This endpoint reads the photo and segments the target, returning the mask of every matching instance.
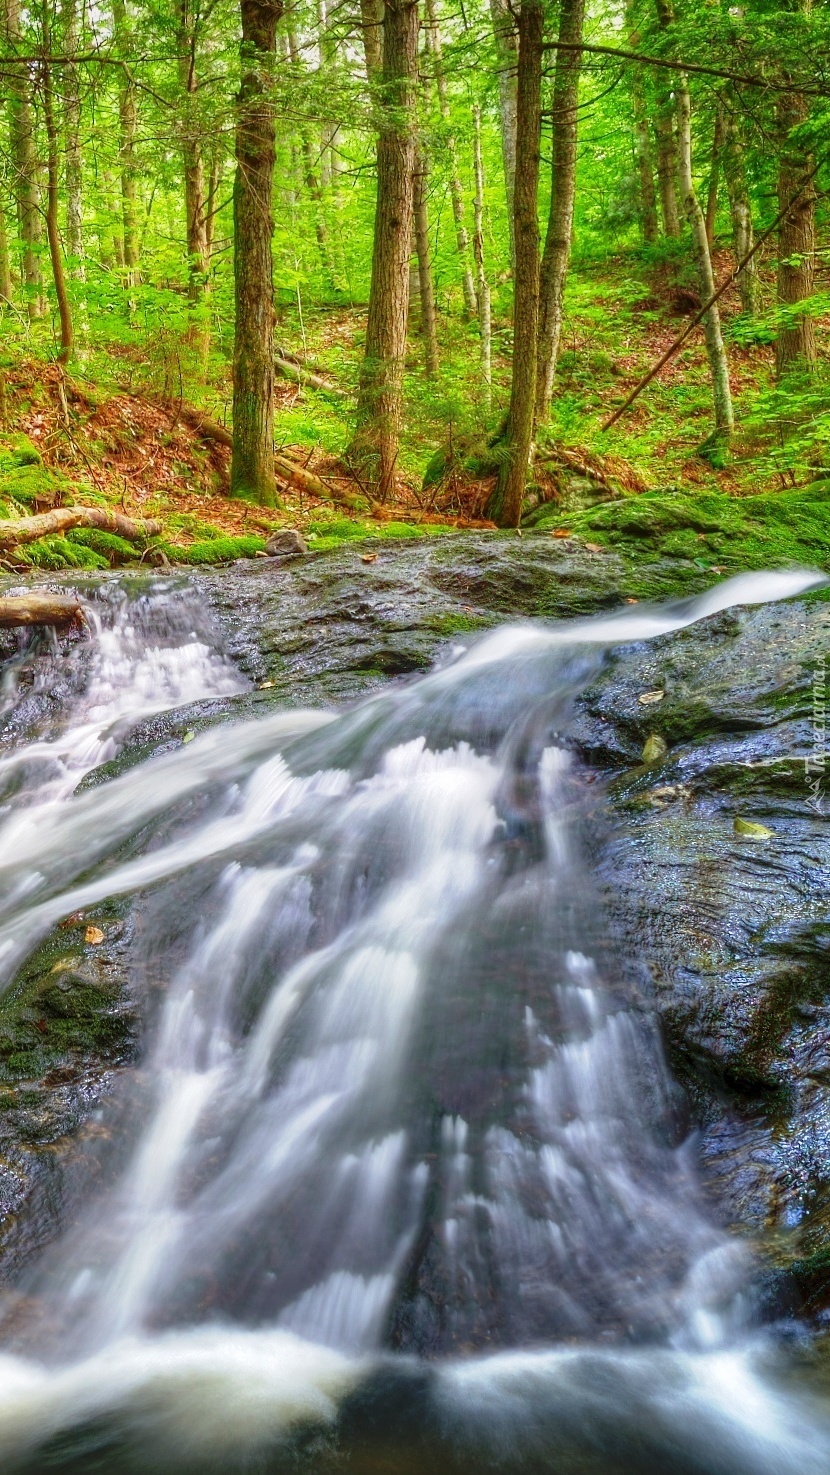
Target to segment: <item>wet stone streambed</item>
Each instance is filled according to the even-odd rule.
[[[13,1475],[52,1471],[187,1475],[239,1472],[558,1475],[820,1475],[830,1464],[825,1337],[830,1321],[830,876],[819,718],[830,614],[809,573],[746,574],[710,589],[695,566],[650,565],[657,605],[632,595],[622,561],[566,542],[467,535],[195,572],[64,579],[85,601],[87,628],[68,635],[3,636],[0,727],[0,1468]]]

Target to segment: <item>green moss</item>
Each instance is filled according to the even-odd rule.
[[[730,572],[798,564],[824,568],[830,565],[830,487],[824,482],[813,487],[734,498],[710,491],[694,492],[667,491],[646,493],[565,516],[551,503],[537,510],[527,521],[539,530],[564,523],[574,535],[603,544],[638,566],[664,558],[682,558],[698,564],[704,573],[714,564]]]
[[[52,570],[57,570],[66,568],[105,569],[109,567],[108,560],[92,549],[69,541],[68,537],[54,535],[15,549],[14,557],[16,562],[33,567]]]
[[[423,623],[438,634],[446,636],[477,631],[491,624],[492,620],[485,617],[470,616],[452,612],[429,618]]]
[[[252,557],[259,551],[264,551],[266,541],[262,536],[247,535],[238,537],[222,536],[194,543],[185,549],[164,545],[164,551],[171,560],[193,564],[207,564],[227,562],[240,558]]]
[[[100,529],[88,528],[73,529],[67,536],[67,541],[85,547],[102,556],[108,564],[115,565],[138,559],[140,555],[139,550],[131,543],[115,534]]]

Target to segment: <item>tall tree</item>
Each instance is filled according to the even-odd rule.
[[[729,201],[732,226],[733,248],[736,264],[742,261],[749,255],[754,243],[752,208],[746,169],[745,152],[735,99],[729,94],[724,107],[724,137],[722,157],[724,174]],[[757,259],[753,257],[744,268],[737,279],[743,313],[751,317],[756,313],[757,281]]]
[[[793,84],[785,68],[781,80],[792,84],[778,94],[777,123],[779,146],[777,187],[779,210],[785,211],[779,230],[777,280],[777,299],[782,315],[776,342],[776,370],[779,377],[796,365],[811,373],[816,366],[817,352],[814,317],[805,304],[813,294],[815,282],[816,242],[815,227],[816,190],[813,182],[798,188],[815,163],[813,157],[804,144],[800,133],[809,116],[809,102],[803,91]],[[809,14],[809,0],[795,0],[784,8],[802,16]]]
[[[501,468],[498,481],[489,505],[489,513],[501,526],[518,527],[533,442],[537,362],[536,349],[539,315],[540,267],[540,239],[538,213],[538,194],[541,134],[541,87],[544,14],[542,0],[522,0],[518,21],[519,43],[517,78],[517,159],[514,196],[515,268],[513,355],[510,406],[502,445]]]
[[[79,21],[77,0],[63,0],[61,17],[63,34],[63,47],[68,60],[63,69],[63,108],[65,143],[64,175],[66,198],[66,252],[70,259],[69,274],[80,282],[85,279],[83,218],[81,127],[81,100],[79,67],[73,59],[79,50]]]
[[[350,453],[376,485],[382,501],[394,487],[402,412],[402,387],[409,295],[409,265],[413,219],[413,181],[416,141],[415,96],[418,65],[418,9],[416,0],[386,0],[383,29],[383,69],[377,92],[380,108],[377,148],[377,191],[370,296],[364,355],[360,377],[357,411],[357,430]]]
[[[476,294],[470,262],[470,245],[466,222],[463,192],[458,165],[458,151],[456,138],[451,126],[451,112],[437,11],[435,0],[426,0],[428,21],[427,34],[427,46],[431,55],[439,101],[441,117],[446,130],[446,144],[449,166],[449,184],[465,310],[469,318],[474,318],[477,310]]]
[[[39,254],[41,242],[41,209],[30,77],[30,68],[23,64],[11,63],[7,82],[10,152],[22,250],[22,278],[28,314],[33,320],[42,317],[46,308]],[[11,56],[24,52],[19,0],[3,0],[3,26],[4,38]]]
[[[178,0],[176,33],[180,91],[179,108],[184,189],[185,223],[188,264],[188,291],[191,302],[198,306],[205,293],[209,276],[208,227],[208,207],[205,172],[203,128],[199,114],[197,56],[200,41],[201,21],[198,5],[192,0]]]
[[[508,0],[489,0],[498,68],[499,99],[502,153],[510,242],[510,262],[515,265],[515,215],[514,202],[517,159],[517,89],[518,37],[513,8]]]
[[[138,208],[138,165],[136,154],[138,119],[136,89],[129,65],[134,49],[131,22],[126,0],[112,0],[115,42],[118,55],[125,64],[119,83],[119,118],[120,130],[119,153],[122,211],[123,259],[127,287],[135,286],[139,279],[140,250]]]
[[[60,325],[60,344],[57,361],[64,364],[70,360],[74,339],[73,324],[65,277],[59,227],[59,137],[55,110],[51,53],[52,55],[50,0],[42,0],[41,15],[42,57],[39,69],[47,147],[47,179],[46,222],[49,250]]]
[[[274,330],[272,238],[273,231],[272,198],[276,130],[273,91],[277,28],[284,11],[283,0],[241,0],[241,77],[237,105],[236,140],[236,170],[233,195],[234,241],[235,329],[233,371],[233,441],[230,494],[249,497],[268,506],[277,503],[273,428]]]
[[[578,125],[578,95],[581,60],[580,46],[583,31],[585,0],[560,0],[558,40],[564,48],[556,53],[552,116],[552,167],[550,204],[545,246],[541,264],[539,318],[537,352],[536,410],[537,423],[546,418],[549,412],[561,334],[564,290],[570,256],[573,227]]]

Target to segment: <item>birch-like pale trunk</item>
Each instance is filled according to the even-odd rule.
[[[518,39],[514,14],[508,0],[489,0],[498,65],[499,101],[502,153],[509,232],[511,263],[515,270],[516,252],[514,196],[517,161],[517,91]]]
[[[437,10],[435,0],[425,0],[428,23],[426,31],[427,46],[431,56],[439,102],[441,118],[447,131],[446,142],[449,164],[449,183],[465,312],[470,319],[475,318],[477,309],[476,296],[470,261],[470,245],[466,222],[463,192],[458,165],[458,151],[456,138],[450,127],[451,114]]]
[[[492,344],[491,299],[484,258],[484,178],[481,136],[481,118],[479,106],[473,108],[474,138],[474,162],[475,184],[473,250],[476,273],[476,290],[480,336],[480,360],[484,390],[483,397],[486,408],[490,409],[492,397]]]
[[[42,241],[38,163],[36,149],[29,69],[22,65],[10,67],[6,86],[9,127],[10,155],[22,253],[22,279],[28,315],[33,320],[41,318],[46,311],[39,251]],[[3,27],[5,39],[10,55],[23,48],[19,0],[3,0]]]

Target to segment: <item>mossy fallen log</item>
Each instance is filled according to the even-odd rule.
[[[123,514],[104,507],[73,506],[43,512],[23,519],[0,519],[0,552],[8,552],[21,545],[31,543],[54,534],[62,534],[77,527],[90,527],[113,533],[129,542],[158,535],[162,525],[156,521],[131,519]]]

